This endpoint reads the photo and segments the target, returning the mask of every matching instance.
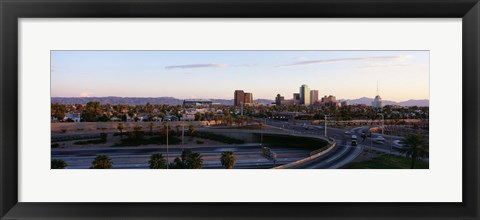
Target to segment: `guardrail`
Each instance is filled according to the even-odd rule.
[[[272,168],[273,169],[286,169],[291,168],[300,164],[311,161],[312,160],[327,153],[331,150],[336,146],[336,142],[335,139],[331,138],[329,138],[328,137],[329,143],[328,147],[325,150],[321,149],[313,151],[312,150],[311,156],[308,157],[294,162],[279,166]]]

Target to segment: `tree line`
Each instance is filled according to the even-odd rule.
[[[165,157],[160,153],[156,153],[151,155],[148,163],[150,169],[202,169],[203,165],[203,159],[201,153],[194,152],[190,149],[184,149],[180,157],[176,157],[173,162],[168,163]],[[91,163],[90,169],[109,169],[113,168],[113,163],[110,157],[106,155],[98,155]],[[233,169],[236,162],[236,158],[233,151],[223,151],[220,157],[220,161],[223,167],[227,169]],[[52,159],[51,162],[51,169],[64,169],[68,167],[68,164],[64,160],[60,159]]]
[[[238,107],[226,105],[212,107],[216,110],[202,113],[196,112],[193,120],[200,121],[221,121],[225,123],[230,123],[240,117],[262,118],[275,116],[276,113],[287,112],[298,112],[312,115],[309,119],[313,120],[318,119],[322,119],[325,115],[329,115],[338,120],[373,119],[378,117],[377,113],[382,113],[386,119],[400,120],[405,119],[428,119],[429,115],[429,107],[416,107],[418,106],[407,107],[387,105],[380,109],[376,109],[370,106],[358,105],[352,105],[339,107],[335,106],[269,106],[265,105],[257,106],[243,106],[243,115]],[[68,105],[53,102],[51,105],[51,116],[62,122],[67,113],[80,113],[82,122],[94,122],[111,121],[114,117],[121,121],[153,121],[164,120],[168,117],[173,120],[179,120],[186,113],[186,109],[180,105],[153,105],[149,103],[145,105],[103,104],[97,102],[89,102],[85,105],[80,104]]]

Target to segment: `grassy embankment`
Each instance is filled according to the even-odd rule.
[[[281,147],[293,148],[304,149],[312,151],[318,150],[327,147],[328,143],[326,141],[316,138],[285,135],[275,134],[263,134],[263,141],[265,145],[274,147],[283,148]],[[256,134],[256,138],[260,141],[260,134]]]
[[[406,157],[391,155],[381,155],[383,156],[376,157],[368,161],[356,162],[348,164],[341,169],[410,169],[411,165],[411,159]],[[416,161],[414,169],[429,169],[429,164],[422,161]]]

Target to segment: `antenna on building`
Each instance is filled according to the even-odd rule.
[[[377,97],[379,95],[379,91],[378,80],[377,81]]]

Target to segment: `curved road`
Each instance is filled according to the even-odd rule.
[[[176,157],[180,157],[183,148],[189,148],[196,152],[201,153],[204,160],[204,168],[222,168],[219,158],[223,151],[234,151],[237,159],[235,169],[267,169],[277,166],[294,162],[308,157],[310,152],[306,150],[291,148],[271,148],[277,155],[277,161],[274,163],[261,156],[261,147],[259,143],[253,143],[251,144],[225,145],[212,147],[206,146],[181,146],[175,145],[169,147],[168,159],[171,163]],[[362,141],[361,134],[362,131],[368,129],[368,127],[359,127],[351,130],[347,130],[332,128],[328,128],[327,132],[328,136],[335,139],[337,144],[332,150],[319,157],[291,168],[296,169],[333,169],[341,167],[355,159],[365,149],[371,148],[388,153],[399,154],[393,147],[393,141],[401,138],[397,137],[384,135],[386,142],[381,144],[373,142],[372,138],[367,137],[365,141]],[[100,148],[51,149],[51,155],[52,159],[62,159],[66,161],[69,169],[88,169],[96,156],[100,154],[106,154],[113,160],[113,168],[148,169],[148,161],[151,154],[156,153],[161,153],[167,157],[167,151],[165,146],[148,147],[122,147]],[[266,125],[282,129],[287,133],[309,136],[324,136],[324,128],[321,126],[315,126],[300,124],[294,124],[284,121],[268,120]],[[351,134],[357,135],[359,144],[356,146],[351,146]]]
[[[400,140],[401,137],[386,135],[372,134],[372,137],[366,137],[365,141],[361,137],[362,131],[367,132],[369,127],[358,127],[350,130],[331,128],[327,127],[327,135],[335,139],[337,144],[337,146],[327,153],[308,162],[300,164],[291,168],[296,169],[333,169],[342,167],[353,160],[358,156],[359,156],[364,149],[372,149],[386,153],[398,155],[402,155],[395,149],[394,140]],[[285,121],[273,120],[268,120],[267,125],[280,128],[293,133],[323,136],[325,135],[325,130],[323,126],[307,125],[309,124],[290,123]],[[351,136],[356,134],[358,141],[358,146],[351,146]],[[374,141],[377,136],[382,136],[386,140],[382,143]]]

